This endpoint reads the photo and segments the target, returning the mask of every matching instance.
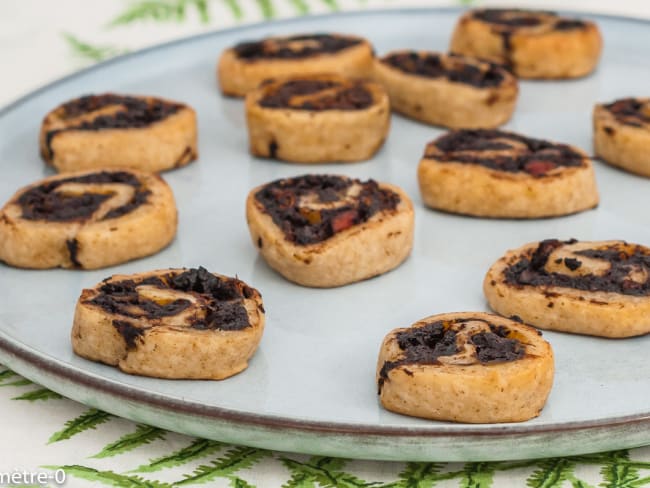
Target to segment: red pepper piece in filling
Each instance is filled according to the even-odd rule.
[[[331,219],[331,223],[332,231],[336,233],[349,228],[354,225],[358,217],[358,211],[351,209],[342,212],[335,216]]]
[[[534,176],[541,176],[554,169],[557,167],[557,164],[553,162],[544,160],[534,160],[527,162],[524,166],[524,170]]]

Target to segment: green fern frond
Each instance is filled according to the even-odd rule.
[[[326,4],[331,10],[336,11],[340,9],[336,0],[322,0],[324,4]]]
[[[143,445],[149,444],[155,440],[164,439],[166,431],[162,429],[142,424],[138,424],[134,432],[126,434],[114,442],[106,446],[97,454],[91,457],[96,458],[103,458],[115,456],[132,450]]]
[[[634,483],[638,481],[640,474],[638,469],[630,465],[629,460],[629,452],[626,450],[622,450],[605,453],[607,457],[603,466],[600,471],[600,473],[604,480],[600,485],[605,488],[634,488]]]
[[[256,488],[255,486],[238,477],[234,476],[236,477],[230,477],[230,486],[233,488]]]
[[[650,477],[646,477],[644,478],[640,478],[631,483],[630,486],[633,488],[642,488],[650,486]]]
[[[570,482],[571,484],[571,488],[595,488],[594,486],[582,480],[577,479],[575,476],[572,475],[567,478]]]
[[[133,471],[138,472],[153,472],[172,467],[180,466],[194,460],[214,453],[218,451],[223,447],[222,443],[215,441],[203,439],[196,439],[189,445],[168,455],[150,460],[149,464],[140,466]]]
[[[535,470],[527,480],[526,485],[531,488],[555,488],[559,486],[571,476],[575,467],[575,463],[568,459],[556,458],[558,459],[547,459],[538,463],[539,469]]]
[[[231,11],[234,18],[239,21],[243,18],[243,12],[239,4],[239,0],[224,0],[225,3]]]
[[[438,480],[439,471],[445,466],[441,463],[427,463],[409,462],[399,474],[397,485],[401,488],[408,488],[412,487],[417,488],[431,488]]]
[[[307,3],[303,0],[290,0],[290,2],[294,7],[297,12],[301,15],[307,14],[309,11],[309,7]]]
[[[493,483],[493,475],[500,463],[482,462],[476,463],[466,463],[463,468],[463,477],[460,483],[460,488],[490,488]]]
[[[55,392],[45,388],[40,388],[35,390],[28,392],[16,397],[13,397],[12,400],[23,400],[31,402],[38,401],[45,401],[53,399],[62,399],[63,397],[59,394]]]
[[[13,386],[14,387],[25,386],[35,384],[28,379],[22,378],[15,381],[0,384],[0,387],[9,387]]]
[[[262,15],[265,19],[270,19],[274,17],[275,13],[273,5],[271,0],[256,0],[261,11]]]
[[[0,371],[0,382],[3,381],[8,378],[12,377],[17,376],[17,373],[16,373],[11,370],[7,369],[2,369],[4,370]]]
[[[202,23],[206,24],[210,22],[210,17],[208,5],[206,0],[191,0],[199,15],[199,18]]]
[[[202,465],[197,468],[190,475],[185,475],[184,479],[173,483],[174,486],[179,486],[197,483],[207,483],[218,477],[228,477],[240,470],[249,468],[264,457],[269,455],[268,451],[248,447],[240,446],[227,451],[225,455],[219,458],[207,465]]]
[[[115,18],[109,23],[109,27],[113,27],[117,26],[130,24],[139,21],[171,22],[172,21],[179,22],[183,20],[185,16],[185,0],[179,0],[171,1],[167,0],[146,0],[133,3],[129,8]]]
[[[47,444],[69,439],[76,435],[91,429],[96,429],[97,426],[109,420],[112,416],[111,414],[95,409],[91,408],[74,419],[69,421],[64,424],[64,429],[53,434]]]
[[[76,55],[87,60],[98,62],[117,55],[127,52],[126,50],[117,48],[113,46],[96,46],[83,41],[69,33],[63,33],[63,36],[70,48],[74,53]]]
[[[298,472],[293,472],[291,477],[288,481],[283,484],[281,488],[316,488],[315,482],[314,478],[304,473]]]
[[[93,468],[77,465],[65,465],[61,466],[43,466],[43,468],[54,470],[62,469],[68,475],[87,480],[99,482],[105,485],[118,487],[141,488],[172,488],[172,485],[163,482],[148,480],[138,476],[127,476],[108,470],[104,471],[100,471]]]
[[[316,482],[320,488],[353,488],[377,486],[378,483],[364,481],[348,473],[341,471],[347,461],[337,458],[321,457],[315,456],[305,463],[300,462],[289,458],[280,458],[284,465],[289,469],[293,476],[294,483],[302,482],[303,486],[309,486],[307,482]]]

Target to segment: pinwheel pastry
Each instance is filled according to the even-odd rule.
[[[18,191],[0,211],[0,260],[17,267],[34,268],[49,268],[58,267],[92,269],[109,266],[152,254],[164,248],[175,236],[177,225],[177,212],[171,188],[157,175],[129,170],[92,171],[53,176],[39,181]]]
[[[403,414],[437,420],[474,423],[520,422],[538,416],[544,406],[553,382],[554,360],[551,347],[536,329],[513,320],[482,312],[465,312],[434,315],[418,321],[410,327],[395,329],[385,337],[380,350],[376,376],[381,403],[386,409]]]
[[[260,341],[264,326],[264,309],[260,293],[240,280],[208,272],[205,268],[160,270],[132,275],[113,275],[91,289],[84,289],[77,303],[71,337],[74,352],[82,357],[115,366],[126,373],[173,379],[223,379],[241,372],[246,368]]]
[[[596,155],[611,164],[637,174],[650,177],[650,98],[626,98],[607,104],[596,105],[593,116],[594,132],[594,143]]]
[[[593,168],[589,157],[581,150],[571,146],[532,138],[513,133],[495,130],[459,130],[450,132],[429,143],[418,169],[418,179],[423,199],[426,205],[435,209],[472,216],[504,218],[536,218],[566,215],[595,207],[598,203],[598,196]]]
[[[621,241],[584,241],[551,239],[528,244],[518,249],[509,251],[490,268],[484,280],[484,291],[492,310],[506,316],[517,315],[526,322],[541,328],[590,335],[616,338],[635,336],[650,333],[650,248]]]
[[[315,75],[297,77],[263,83],[258,89],[249,93],[246,98],[246,111],[251,153],[258,156],[300,163],[351,162],[369,159],[381,146],[387,135],[390,123],[390,110],[388,97],[382,86],[375,82],[348,79],[337,75]]]
[[[480,58],[503,64],[510,68],[515,75],[524,78],[559,79],[585,76],[594,70],[599,60],[602,49],[602,39],[597,25],[591,21],[562,17],[552,12],[512,9],[479,9],[469,11],[460,18],[453,33],[450,49],[452,52]]]
[[[414,214],[412,203],[404,191],[395,186],[370,180],[364,182],[343,176],[327,175],[306,175],[276,181],[254,188],[249,194],[246,205],[247,219],[252,241],[269,265],[289,280],[305,286],[320,287],[335,287],[366,279],[387,272],[402,263],[410,253],[413,240]]]
[[[61,172],[121,167],[156,172],[181,167],[197,158],[197,127],[195,111],[184,104],[152,97],[128,96],[108,93],[99,95],[88,95],[67,102],[47,114],[42,124],[40,134],[41,155],[46,162]]]
[[[494,128],[508,121],[513,113],[518,92],[518,84],[516,78],[499,65],[462,56],[419,51],[397,51],[388,54],[375,62],[375,78],[384,85],[389,94],[391,106],[395,111],[425,123],[453,128]]]
[[[364,78],[371,74],[374,56],[372,47],[368,41],[360,37],[336,34],[306,34],[287,37],[272,37],[256,41],[240,43],[224,51],[219,60],[217,71],[220,86],[223,93],[230,96],[244,96],[250,91],[258,87],[262,81],[276,77],[302,76],[321,73],[335,73],[352,77]]]

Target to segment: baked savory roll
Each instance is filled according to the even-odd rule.
[[[264,326],[264,309],[260,293],[240,280],[208,272],[204,268],[160,270],[132,275],[113,275],[91,289],[84,289],[77,303],[71,337],[74,352],[82,357],[114,366],[127,373],[162,378],[185,379],[223,379],[241,372],[246,368],[260,341]]]
[[[637,174],[650,177],[650,98],[626,98],[607,104],[600,104],[595,106],[593,117],[594,133],[594,146],[596,155],[611,164]]]
[[[587,154],[572,146],[531,138],[513,133],[495,130],[460,130],[450,132],[429,143],[418,168],[418,180],[424,202],[429,207],[449,212],[481,217],[510,218],[536,218],[566,215],[595,207],[599,201],[592,164]]]
[[[599,60],[602,49],[602,39],[597,25],[590,21],[563,17],[551,12],[513,9],[479,9],[469,11],[461,17],[454,30],[450,48],[452,52],[480,58],[503,64],[510,68],[515,75],[524,78],[559,79],[585,76],[594,70]]]
[[[175,235],[177,226],[177,212],[172,191],[163,179],[156,175],[129,170],[105,170],[105,171],[73,173],[46,178],[18,191],[0,211],[0,260],[13,266],[28,268],[51,268],[56,267],[94,269],[121,263],[155,253],[169,244]]]
[[[615,338],[635,336],[650,333],[650,248],[621,241],[605,241],[583,242],[574,240],[564,241],[551,239],[528,244],[520,248],[509,251],[490,268],[484,280],[484,291],[491,308],[498,313],[506,316],[517,315],[526,322],[541,328],[583,334]]]
[[[520,422],[538,416],[544,406],[553,382],[554,360],[550,344],[541,338],[541,334],[535,329],[513,320],[481,312],[465,312],[435,315],[418,321],[410,327],[392,330],[385,338],[380,350],[376,376],[381,403],[386,409],[403,414],[437,420],[473,423]]]
[[[300,163],[351,162],[369,159],[383,144],[390,126],[390,110],[388,97],[381,85],[371,81],[354,80],[334,75],[315,75],[297,77],[264,83],[256,90],[249,93],[246,98],[246,111],[250,150],[253,155]]]
[[[231,96],[244,96],[250,91],[258,87],[262,81],[276,77],[302,76],[321,73],[335,73],[351,77],[367,77],[371,74],[374,56],[372,47],[368,41],[360,37],[336,34],[306,34],[287,37],[272,37],[256,41],[240,43],[224,51],[219,59],[217,74],[222,93]]]
[[[279,180],[254,188],[249,194],[246,205],[247,219],[252,241],[269,265],[289,280],[305,286],[320,287],[335,287],[366,279],[387,272],[402,263],[410,253],[413,240],[414,214],[412,203],[404,191],[395,186],[370,180],[364,182],[343,176],[327,175],[305,175],[297,177]]]
[[[513,113],[518,92],[517,79],[502,67],[495,64],[463,56],[419,51],[397,51],[388,54],[375,62],[375,78],[385,87],[389,94],[391,106],[395,111],[425,123],[453,128],[494,128],[508,121]]]
[[[43,159],[60,172],[120,167],[155,172],[181,167],[197,159],[197,124],[195,111],[184,104],[152,97],[127,96],[108,93],[99,95],[90,95],[72,100],[56,108],[45,116],[40,130],[40,148]]]

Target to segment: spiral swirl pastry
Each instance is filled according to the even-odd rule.
[[[289,280],[305,286],[320,287],[335,287],[369,278],[386,272],[398,266],[410,254],[413,240],[414,213],[412,203],[404,191],[395,186],[370,180],[366,181],[333,175],[305,175],[276,181],[254,188],[249,194],[246,206],[248,224],[253,243],[270,266]]]
[[[246,110],[250,149],[253,155],[300,163],[351,162],[368,159],[381,147],[387,135],[390,123],[390,110],[388,97],[382,86],[372,81],[353,80],[336,75],[313,75],[266,82],[246,96]]]
[[[593,116],[594,138],[594,147],[596,155],[605,161],[615,166],[636,174],[650,177],[650,156],[648,150],[650,146],[650,98],[625,98],[606,104],[599,104],[595,106]]]
[[[129,168],[145,171],[156,172],[184,166],[197,158],[197,139],[196,116],[194,110],[184,104],[152,97],[139,97],[107,93],[98,95],[90,95],[72,100],[56,108],[45,116],[40,130],[40,146],[42,158],[60,172],[110,168]]]
[[[175,236],[177,225],[177,212],[172,191],[163,179],[156,175],[129,170],[106,170],[58,175],[41,180],[18,191],[0,211],[0,260],[13,266],[39,269],[56,267],[94,269],[117,264],[152,254],[164,248]]]
[[[424,202],[429,207],[449,212],[481,217],[512,218],[536,218],[566,215],[595,207],[599,200],[593,168],[589,157],[581,150],[571,146],[528,137],[514,133],[495,130],[460,130],[447,133],[428,144],[418,169],[418,179]]]
[[[450,50],[455,53],[471,56],[503,64],[509,68],[516,75],[523,78],[554,79],[573,78],[587,75],[595,69],[602,51],[602,39],[597,25],[591,21],[562,17],[552,12],[512,9],[478,9],[469,11],[460,18],[453,33]]]
[[[583,241],[550,239],[528,244],[520,248],[509,251],[490,268],[484,280],[484,291],[492,309],[505,316],[517,315],[530,324],[546,329],[613,338],[635,336],[650,333],[650,248],[621,241]]]
[[[408,328],[395,329],[385,337],[380,349],[376,377],[381,403],[386,409],[402,414],[437,420],[474,423],[520,422],[538,416],[546,401],[552,385],[554,372],[554,359],[550,344],[543,339],[537,330],[511,319],[480,312],[464,312],[435,315],[422,319]]]
[[[303,34],[286,37],[272,37],[256,41],[243,42],[223,51],[218,63],[217,75],[222,92],[226,95],[241,97],[258,87],[266,79],[296,76],[306,76],[323,73],[330,73],[353,77],[366,78],[372,73],[373,57],[373,49],[368,41],[360,37],[347,35],[318,33],[320,34]]]
[[[257,348],[264,329],[264,309],[260,293],[240,280],[209,272],[203,268],[193,269],[169,269],[131,275],[113,275],[90,289],[84,289],[77,303],[71,336],[74,352],[82,357],[117,367],[125,373],[164,378],[223,379],[243,371]]]
[[[375,78],[384,85],[389,95],[392,109],[411,118],[430,124],[452,128],[494,128],[508,121],[514,110],[518,92],[517,79],[502,67],[495,64],[463,56],[423,51],[394,51],[375,61]]]

